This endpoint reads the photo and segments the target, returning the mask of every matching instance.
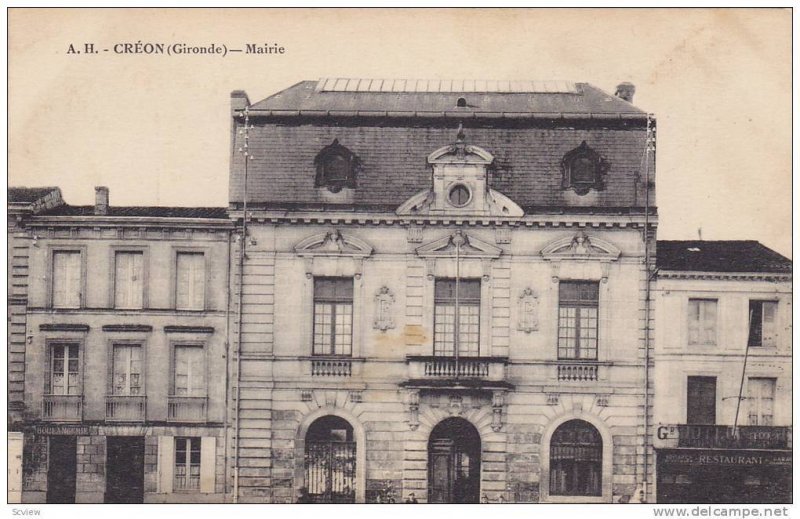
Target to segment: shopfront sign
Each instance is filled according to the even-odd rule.
[[[754,451],[732,450],[704,450],[660,449],[658,452],[659,464],[667,465],[716,466],[792,466],[792,451]]]
[[[35,431],[36,435],[46,435],[50,436],[67,435],[86,436],[90,435],[90,427],[85,425],[72,425],[60,424],[58,425],[42,425],[36,426]]]
[[[790,427],[750,426],[737,427],[716,425],[681,425],[657,425],[655,444],[656,448],[697,448],[720,449],[789,449],[790,433]]]

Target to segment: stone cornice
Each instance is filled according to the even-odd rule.
[[[701,280],[729,280],[734,281],[738,280],[755,281],[792,281],[792,273],[756,272],[749,273],[739,272],[713,272],[691,271],[671,271],[659,270],[657,276],[664,279]]]

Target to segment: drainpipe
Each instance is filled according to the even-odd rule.
[[[647,120],[645,162],[645,227],[644,232],[645,254],[644,260],[645,264],[646,280],[645,319],[645,364],[644,368],[645,382],[644,409],[644,450],[642,488],[642,501],[646,503],[648,498],[648,487],[650,428],[649,414],[650,410],[650,327],[651,301],[651,284],[657,273],[657,268],[650,272],[649,216],[650,202],[650,153],[655,151],[655,138],[653,130],[652,114],[647,114]]]
[[[224,423],[223,450],[227,458],[229,437],[228,432],[229,415],[230,411],[228,403],[230,395],[230,390],[229,386],[231,378],[229,364],[231,356],[230,325],[231,310],[230,312],[231,296],[230,290],[231,284],[232,250],[232,234],[229,230],[227,234],[227,273],[226,280],[227,286],[226,295],[226,309],[225,314],[226,318],[225,327],[225,390]],[[228,488],[228,468],[227,459],[223,465],[224,471],[225,493],[227,496]]]

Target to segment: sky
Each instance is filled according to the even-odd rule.
[[[245,90],[253,103],[303,80],[335,77],[446,79],[559,79],[591,83],[612,94],[620,81],[635,83],[634,105],[655,115],[658,121],[656,181],[660,239],[707,239],[755,239],[791,258],[791,11],[787,9],[287,9],[279,10],[167,9],[10,9],[9,13],[9,186],[59,186],[68,204],[93,204],[95,185],[109,186],[112,205],[227,205],[230,146],[230,91]],[[242,48],[247,44],[283,46],[284,54],[168,55],[115,53],[115,45],[155,43]],[[84,43],[93,43],[97,54],[85,54]]]

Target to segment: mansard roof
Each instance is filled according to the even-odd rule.
[[[657,266],[660,270],[701,272],[752,273],[792,273],[792,261],[755,240],[727,240],[723,241],[693,240],[658,240],[657,245]]]
[[[302,81],[288,88],[250,106],[251,113],[257,114],[261,112],[271,115],[376,115],[409,117],[443,117],[510,118],[530,116],[535,114],[564,117],[576,115],[618,118],[644,118],[647,114],[630,103],[589,84],[567,81],[436,80],[327,78],[316,81]]]
[[[34,203],[47,195],[57,190],[60,194],[60,189],[56,187],[8,187],[7,200],[10,203]]]
[[[177,207],[155,206],[109,206],[107,217],[155,217],[178,218],[200,218],[223,219],[228,219],[227,207]],[[95,216],[93,205],[84,206],[62,205],[42,212],[38,216]]]

